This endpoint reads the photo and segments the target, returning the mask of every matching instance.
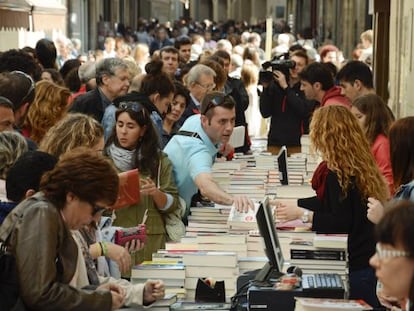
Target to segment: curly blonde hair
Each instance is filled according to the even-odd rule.
[[[79,113],[69,113],[49,130],[44,137],[39,146],[39,150],[51,154],[57,158],[69,151],[77,147],[89,147],[91,148],[97,145],[104,135],[104,130],[100,123],[91,117],[87,115]]]
[[[4,131],[0,133],[0,179],[6,179],[7,174],[9,170],[14,164],[21,155],[28,151],[28,146],[26,141],[24,137],[19,133],[15,131]]]
[[[43,80],[36,83],[35,96],[34,101],[29,107],[27,116],[23,124],[23,128],[28,130],[30,134],[30,138],[37,143],[39,143],[47,131],[58,121],[65,115],[68,109],[68,100],[71,94],[69,90],[65,87],[60,86],[50,81]]]
[[[386,183],[378,168],[370,149],[369,143],[357,120],[347,107],[333,105],[323,107],[318,109],[314,112],[310,126],[310,138],[315,151],[321,153],[322,157],[327,163],[328,168],[337,174],[340,186],[344,194],[346,194],[351,184],[353,178],[355,178],[356,185],[360,192],[363,198],[374,197],[384,202],[389,198],[390,194]]]

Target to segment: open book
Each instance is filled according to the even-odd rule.
[[[119,178],[119,187],[118,198],[116,202],[112,207],[114,209],[118,209],[126,207],[130,205],[139,203],[140,199],[139,173],[137,168],[132,170],[126,171],[118,174]]]
[[[235,148],[240,147],[244,145],[245,133],[245,127],[243,126],[235,126],[233,130],[232,135],[231,135],[229,140],[229,144]]]

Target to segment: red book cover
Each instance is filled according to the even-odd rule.
[[[126,171],[118,174],[119,178],[119,187],[118,198],[116,202],[112,207],[114,209],[118,209],[126,207],[130,205],[139,203],[140,199],[140,195],[139,174],[138,169],[134,169],[132,170]]]

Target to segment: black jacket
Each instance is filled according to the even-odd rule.
[[[327,233],[348,234],[349,271],[353,271],[369,267],[369,259],[375,252],[374,224],[367,219],[367,210],[365,198],[362,198],[360,192],[353,183],[344,197],[336,175],[333,171],[329,171],[326,181],[324,197],[322,202],[317,196],[298,200],[298,206],[314,211],[312,229],[318,233]]]
[[[77,112],[86,114],[91,116],[99,122],[101,122],[104,114],[104,109],[101,97],[97,87],[93,90],[89,91],[84,94],[80,95],[76,97],[69,110],[69,112]]]
[[[300,146],[300,139],[301,135],[308,132],[309,119],[318,102],[306,100],[304,95],[300,88],[300,83],[296,83],[293,87],[289,87],[285,90],[282,89],[272,81],[269,87],[264,89],[260,97],[260,112],[264,118],[271,117],[270,129],[268,135],[268,146]]]

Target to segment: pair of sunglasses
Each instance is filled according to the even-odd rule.
[[[122,102],[120,103],[119,104],[119,109],[124,110],[131,110],[138,113],[139,112],[145,110],[145,108],[141,103],[135,102]]]
[[[204,115],[211,109],[215,107],[220,106],[224,103],[227,97],[227,95],[221,94],[219,95],[217,95],[211,98],[204,110],[205,111],[201,111],[201,114],[205,114]]]
[[[15,74],[23,76],[30,81],[30,86],[25,95],[20,102],[20,104],[24,103],[34,90],[35,88],[35,83],[31,76],[22,71],[17,70],[9,72],[12,74]]]

